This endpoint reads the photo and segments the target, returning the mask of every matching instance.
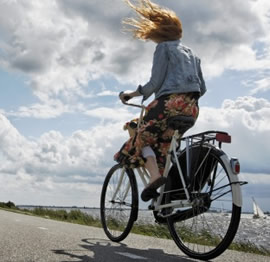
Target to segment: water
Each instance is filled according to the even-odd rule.
[[[249,242],[257,246],[261,246],[267,249],[268,250],[270,250],[270,216],[266,217],[266,219],[261,218],[259,219],[253,219],[253,214],[242,214],[240,223],[238,231],[235,239],[242,242]]]

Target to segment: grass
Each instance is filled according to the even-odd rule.
[[[100,220],[89,215],[79,210],[71,210],[69,213],[65,210],[56,210],[39,207],[32,210],[19,209],[14,205],[6,204],[0,202],[0,209],[4,209],[10,211],[21,213],[29,215],[33,215],[46,218],[73,223],[90,226],[98,227],[102,227]],[[166,225],[152,224],[143,224],[135,223],[132,229],[132,233],[166,239],[172,239]],[[267,256],[270,256],[270,251],[262,247],[258,247],[251,243],[237,243],[233,242],[228,249],[244,252]],[[213,242],[213,237],[206,234],[201,234],[204,236],[199,238],[190,234],[191,233],[184,228],[180,230],[184,236],[184,240],[193,243],[205,244]]]
[[[38,216],[46,218],[51,219],[68,222],[73,223],[90,226],[101,227],[101,223],[100,220],[95,218],[90,215],[84,213],[79,210],[70,210],[72,211],[68,212],[65,210],[55,210],[40,207],[36,208],[31,211],[28,210],[29,213]],[[23,211],[27,212],[26,210]]]
[[[253,244],[249,242],[241,243],[237,243],[233,242],[230,246],[229,249],[243,252],[255,254],[259,255],[270,256],[270,250],[266,249],[263,247],[258,248],[258,247]]]

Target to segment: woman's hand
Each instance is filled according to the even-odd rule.
[[[128,93],[120,92],[119,97],[123,104],[124,103],[125,105],[126,102],[132,98],[132,97],[131,93]]]
[[[136,89],[136,91],[128,93],[120,92],[119,97],[122,102],[123,103],[125,104],[126,102],[134,97],[141,96],[141,95]]]

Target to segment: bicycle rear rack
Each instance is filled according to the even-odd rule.
[[[231,137],[227,132],[210,130],[211,131],[208,131],[192,135],[184,137],[183,137],[179,140],[184,141],[188,141],[186,140],[192,141],[192,144],[195,144],[209,142],[215,143],[215,141],[219,142],[219,148],[221,148],[221,144],[224,143],[231,143]]]

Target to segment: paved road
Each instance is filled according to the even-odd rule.
[[[4,211],[0,209],[0,262],[52,262],[79,261],[83,262],[92,261],[98,262],[101,261],[112,262],[116,261],[127,262],[141,261],[162,262],[189,262],[196,261],[185,256],[177,247],[173,241],[153,238],[130,234],[126,240],[121,243],[115,243],[108,241],[102,229],[61,222]],[[254,262],[270,262],[269,257],[258,256],[237,252],[227,251],[214,261],[227,262],[237,261]]]

